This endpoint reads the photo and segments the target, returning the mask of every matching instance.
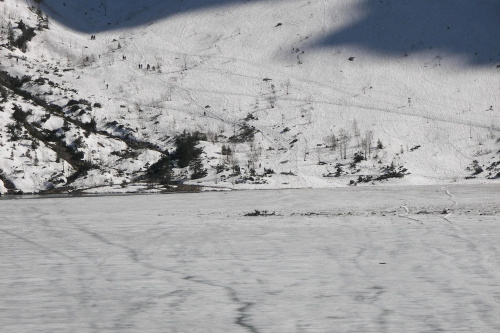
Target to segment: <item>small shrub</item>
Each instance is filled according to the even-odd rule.
[[[26,120],[27,115],[21,108],[21,107],[15,104],[13,106],[14,113],[13,111],[12,118],[15,120],[20,123],[24,123]]]
[[[70,112],[75,112],[79,110],[79,106],[77,105],[72,105],[69,109]]]
[[[232,169],[233,172],[231,176],[237,176],[241,174],[241,170],[240,166],[236,164],[237,165],[233,165],[231,169]]]
[[[358,152],[357,151],[354,155],[353,159],[353,163],[355,164],[360,162],[364,160],[365,160],[365,159],[362,153]]]
[[[483,172],[484,171],[483,169],[477,160],[473,160],[473,161],[471,164],[466,170],[471,171],[474,176],[479,174]]]
[[[266,210],[261,211],[256,209],[252,212],[250,212],[243,215],[246,216],[272,216],[276,215],[275,212],[269,212]]]
[[[7,133],[10,134],[10,140],[13,141],[18,141],[20,138],[20,133],[21,129],[19,125],[20,124],[8,124],[7,127]]]
[[[270,169],[264,168],[264,175],[270,175],[275,173],[274,170]]]
[[[232,151],[230,147],[225,145],[223,145],[221,150],[221,154],[224,155],[231,155],[232,153]]]
[[[223,164],[217,164],[215,167],[217,175],[218,174],[222,172],[225,171],[225,165]]]
[[[45,81],[43,77],[38,77],[40,78],[35,79],[33,82],[39,85],[44,85],[45,83]]]
[[[402,178],[406,175],[410,174],[407,169],[401,166],[396,167],[393,162],[391,165],[382,168],[382,175],[381,175],[374,180],[382,180],[392,178]]]
[[[240,131],[239,133],[232,136],[229,138],[229,142],[240,143],[253,140],[255,133],[256,132],[255,127],[245,124],[241,126]]]
[[[256,119],[252,113],[248,113],[245,119],[245,121],[253,120],[257,120]]]
[[[86,106],[91,106],[91,104],[88,100],[84,99],[80,99],[78,102],[79,104],[88,105]]]
[[[339,162],[336,166],[335,178],[336,177],[340,177],[344,171],[343,170],[342,166]]]

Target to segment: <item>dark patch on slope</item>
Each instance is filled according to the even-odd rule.
[[[316,41],[315,46],[327,48],[336,47],[343,45],[357,45],[385,56],[398,57],[409,56],[413,53],[426,51],[436,53],[442,52],[466,58],[469,64],[478,65],[496,65],[500,59],[500,3],[495,1],[445,0],[436,1],[424,0],[420,1],[406,0],[394,1],[382,0],[378,1],[364,0],[351,10],[356,13],[364,13],[363,17],[340,29],[330,33],[325,37]],[[330,20],[334,21],[338,13],[330,13]]]
[[[315,47],[331,48],[342,45],[357,45],[387,56],[399,57],[417,52],[432,50],[465,57],[470,65],[497,65],[500,60],[500,5],[499,1],[442,0],[438,1],[424,0],[420,1],[406,0],[394,1],[382,0],[378,1],[363,0],[360,4],[348,9],[354,13],[366,13],[363,17],[339,30],[327,32],[327,36],[316,41]],[[120,0],[95,0],[87,1],[87,8],[81,12],[72,12],[71,15],[63,14],[63,10],[67,11],[69,7],[59,0],[44,0],[41,7],[54,20],[74,30],[91,34],[118,29],[122,29],[144,25],[185,12],[198,11],[208,8],[239,5],[245,5],[246,1],[240,0],[191,0],[166,2],[154,0],[133,1],[128,9],[124,9],[124,2]],[[335,24],[337,13],[326,13],[325,25]]]

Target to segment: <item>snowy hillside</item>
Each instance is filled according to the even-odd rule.
[[[28,6],[24,0],[0,1],[1,44],[0,49],[0,193],[37,192],[45,190],[136,191],[175,179],[187,184],[227,188],[325,187],[374,184],[428,184],[462,182],[496,182],[500,177],[500,25],[500,6],[497,1],[440,0],[435,2],[314,0],[252,1],[209,0],[139,1],[96,0],[65,2],[57,0],[35,1]]]

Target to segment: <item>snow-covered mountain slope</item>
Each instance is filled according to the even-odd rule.
[[[7,87],[10,95],[2,100],[2,143],[0,167],[3,171],[4,193],[8,183],[26,192],[38,191],[45,188],[69,186],[81,188],[135,181],[165,152],[175,153],[175,137],[184,132],[201,132],[202,161],[208,173],[191,182],[205,185],[240,188],[319,187],[390,183],[423,184],[475,181],[498,177],[500,170],[500,90],[499,6],[496,1],[436,1],[432,3],[397,2],[298,0],[276,1],[115,1],[109,0],[68,2],[49,0],[41,1],[41,12],[21,1],[0,2],[2,26],[1,70],[11,77],[29,75],[19,88]],[[23,113],[32,109],[41,116],[28,115],[27,123],[50,129],[71,156],[43,157],[37,147],[38,166],[18,146],[30,146],[35,132],[24,126],[26,140],[12,141],[6,125],[17,122],[12,118],[14,104],[21,106]],[[27,44],[25,53],[8,45],[8,23],[16,39],[23,34],[17,23],[20,19],[34,28],[47,20],[49,29],[43,29]],[[58,171],[69,158],[68,165],[58,183],[43,175],[42,170]],[[26,91],[56,108],[50,111],[32,99],[22,100],[18,91]],[[176,179],[189,178],[192,166],[174,169]],[[34,174],[37,181],[26,184],[26,173]],[[79,167],[81,160],[96,168]]]

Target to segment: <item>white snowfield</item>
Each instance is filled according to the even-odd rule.
[[[500,92],[499,6],[497,1],[442,0],[433,2],[397,1],[296,0],[270,1],[197,0],[171,1],[143,0],[72,1],[46,0],[40,6],[49,19],[49,30],[38,31],[25,53],[0,48],[0,69],[20,77],[26,75],[51,81],[54,86],[25,84],[24,88],[57,105],[64,106],[72,99],[102,104],[83,115],[67,111],[66,115],[87,123],[94,116],[98,129],[114,135],[127,134],[170,151],[174,150],[173,137],[184,131],[203,131],[212,139],[202,143],[205,152],[203,160],[209,174],[199,181],[204,185],[240,188],[309,188],[346,186],[360,175],[377,175],[381,167],[393,163],[407,168],[410,174],[395,183],[428,185],[461,182],[472,173],[467,169],[475,159],[484,168],[499,160]],[[71,146],[80,136],[85,158],[100,167],[87,178],[82,177],[72,185],[80,189],[132,180],[161,156],[155,151],[145,151],[133,160],[110,155],[109,150],[124,152],[123,144],[102,135],[85,136],[72,125],[65,138]],[[63,182],[73,172],[40,145],[37,164],[25,157],[29,140],[14,147],[6,130],[0,128],[3,134],[0,167],[17,187],[26,192],[35,192],[57,183],[50,176],[57,173]],[[0,1],[3,25],[22,19],[31,26],[37,25],[36,14],[28,10],[25,0]],[[323,176],[334,173],[338,162],[347,170],[367,131],[372,133],[372,152],[367,160],[359,164],[360,171],[336,178]],[[221,154],[221,146],[244,125],[255,128],[255,139],[232,146],[234,157],[229,164]],[[228,169],[238,164],[247,177],[252,166],[258,175],[271,168],[277,174],[260,182],[238,182]],[[329,148],[328,136],[338,136],[342,128],[351,134],[346,160]],[[485,170],[470,182],[485,182],[499,173],[498,163],[496,169]],[[11,123],[11,104],[18,101],[9,101],[0,116],[2,123]],[[53,117],[45,126],[52,128],[61,124],[62,118]],[[214,167],[227,163],[227,171],[217,174]],[[384,149],[374,149],[380,139]],[[0,193],[6,192],[0,181]]]
[[[469,186],[423,187],[404,187],[214,192],[197,194],[52,198],[0,201],[0,320],[2,332],[397,332],[500,332],[500,188],[496,186]],[[257,210],[261,216],[244,216]]]

